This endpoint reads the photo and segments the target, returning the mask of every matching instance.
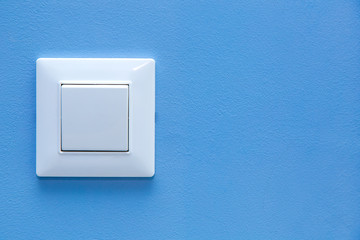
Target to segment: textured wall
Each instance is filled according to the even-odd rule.
[[[0,233],[0,239],[274,239],[360,239],[360,4],[357,0],[339,1],[288,1],[186,1],[65,1],[2,1],[0,7]],[[153,57],[156,61],[156,176],[151,179],[39,179],[35,174],[35,60],[40,57]]]

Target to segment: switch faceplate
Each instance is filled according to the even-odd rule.
[[[155,62],[151,59],[93,58],[39,58],[36,65],[36,174],[41,177],[150,177],[154,175],[155,169]]]
[[[128,85],[77,85],[63,84],[61,87],[61,151],[128,151]]]

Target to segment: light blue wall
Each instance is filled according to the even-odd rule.
[[[68,1],[1,1],[0,9],[0,239],[262,239],[360,239],[360,5],[357,0],[339,1],[264,1],[127,1]],[[150,57],[156,59],[156,176],[151,179],[39,179],[35,174],[35,60],[40,57]]]

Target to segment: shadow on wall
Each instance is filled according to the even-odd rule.
[[[40,178],[38,176],[38,184],[39,190],[43,194],[70,195],[85,193],[90,193],[103,194],[108,196],[112,193],[116,194],[118,193],[125,194],[138,195],[145,196],[153,192],[154,182],[154,178],[74,178],[64,178],[60,177]]]

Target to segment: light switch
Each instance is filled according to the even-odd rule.
[[[155,60],[146,58],[39,58],[36,63],[36,174],[40,177],[152,177],[155,172]]]
[[[61,87],[61,150],[64,151],[119,151],[128,151],[128,111],[128,98],[128,85],[110,85],[64,84]]]

